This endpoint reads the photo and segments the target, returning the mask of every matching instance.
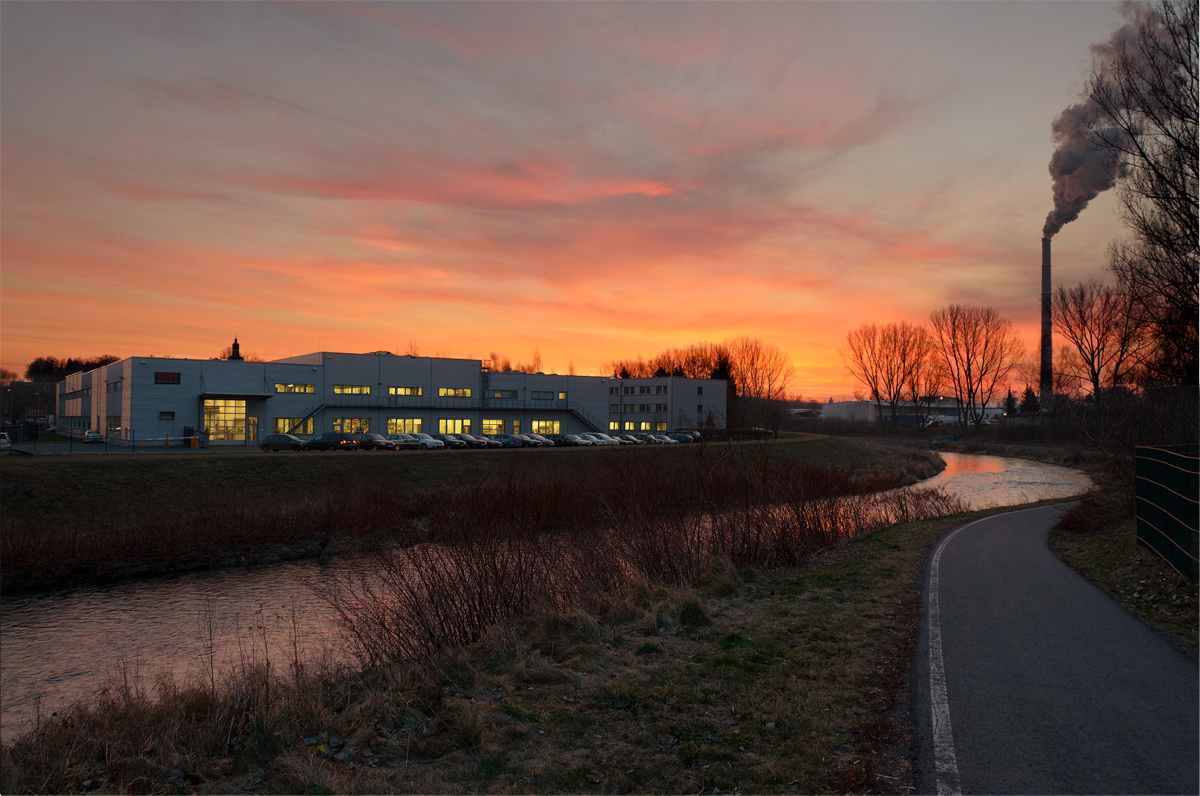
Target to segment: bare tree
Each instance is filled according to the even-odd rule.
[[[1162,382],[1195,385],[1198,379],[1198,346],[1200,263],[1200,203],[1198,199],[1198,82],[1197,4],[1196,0],[1164,0],[1154,7],[1130,6],[1134,20],[1096,50],[1096,58],[1087,91],[1092,110],[1089,125],[1090,144],[1108,154],[1113,173],[1120,177],[1119,197],[1132,240],[1111,245],[1108,265],[1150,323],[1156,344],[1153,354],[1142,361]]]
[[[1078,355],[1079,377],[1090,383],[1093,395],[1099,396],[1102,390],[1114,388],[1128,381],[1147,342],[1147,332],[1141,318],[1140,304],[1128,293],[1093,279],[1071,288],[1059,286],[1052,296],[1052,320],[1055,331],[1069,341]]]
[[[847,334],[847,348],[838,350],[841,358],[852,375],[864,386],[880,408],[885,403],[890,406],[893,431],[898,427],[899,406],[911,390],[919,393],[931,372],[927,366],[930,348],[927,332],[921,327],[903,321],[881,325],[867,324]],[[915,407],[920,399],[918,395],[912,398]]]
[[[952,304],[931,314],[932,339],[935,352],[959,403],[960,421],[965,428],[970,422],[980,427],[983,419],[983,408],[991,401],[1023,355],[1023,346],[1010,321],[998,314],[993,308]]]

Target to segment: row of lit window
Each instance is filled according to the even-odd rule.
[[[423,396],[423,387],[389,387],[389,394],[395,396]],[[399,434],[403,432],[395,432]]]
[[[439,397],[447,397],[470,398],[472,393],[471,388],[449,388],[443,387],[439,389]],[[467,433],[465,432],[443,432],[446,433]]]
[[[334,385],[334,394],[371,395],[371,387],[368,385]]]
[[[307,384],[275,383],[275,393],[314,393],[314,384]]]
[[[299,418],[274,418],[274,433],[279,434],[296,434],[313,435],[314,423],[312,418],[305,419]]]
[[[634,421],[610,421],[610,431],[666,431],[668,423],[663,422],[652,423],[643,421],[635,423]]]

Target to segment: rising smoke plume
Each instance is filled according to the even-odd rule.
[[[1052,138],[1058,146],[1051,159],[1049,169],[1053,183],[1054,209],[1048,214],[1043,231],[1044,237],[1050,238],[1066,224],[1076,219],[1084,208],[1101,192],[1113,187],[1118,179],[1125,175],[1124,164],[1112,154],[1112,148],[1097,145],[1101,140],[1113,141],[1125,135],[1121,131],[1103,126],[1100,107],[1089,97],[1084,102],[1069,106],[1052,124]],[[1153,20],[1153,12],[1146,3],[1127,2],[1121,3],[1120,12],[1129,22],[1114,32],[1109,41],[1091,46],[1093,57],[1093,81],[1102,81],[1112,74],[1112,67],[1123,56],[1137,58],[1139,53],[1136,43],[1138,28]]]

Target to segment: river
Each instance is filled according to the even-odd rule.
[[[44,715],[93,693],[107,681],[120,678],[137,679],[150,690],[157,674],[169,673],[178,679],[197,677],[204,680],[243,660],[269,658],[273,664],[284,668],[297,652],[308,661],[325,655],[332,663],[348,662],[340,646],[335,617],[313,587],[346,571],[352,565],[346,559],[327,564],[305,561],[252,569],[227,570],[3,599],[0,603],[0,741],[8,742],[14,735],[30,727],[38,710]],[[925,483],[944,487],[976,508],[1018,504],[1079,494],[1091,488],[1091,481],[1077,470],[1018,459],[942,453],[948,468]]]

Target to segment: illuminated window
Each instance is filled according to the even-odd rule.
[[[561,390],[558,394],[558,400],[567,400],[567,392]]]
[[[618,431],[620,426],[619,421],[610,421],[609,427],[611,431]]]
[[[471,419],[439,419],[439,433],[449,433],[453,434],[462,433],[470,433]]]
[[[667,423],[663,422],[655,423],[655,431],[667,431]]]
[[[481,420],[482,432],[484,435],[503,434],[504,432],[504,420],[487,419]]]
[[[633,431],[635,425],[633,421],[625,421],[624,426],[624,431]]]
[[[517,399],[517,390],[490,390],[488,393],[488,397],[496,399]]]
[[[512,423],[512,433],[515,435],[521,433],[520,428],[521,424],[519,420],[513,420]]]
[[[314,393],[314,385],[309,384],[275,383],[275,393]]]
[[[643,421],[639,425],[639,431],[649,431],[651,428],[651,423]]]
[[[369,433],[369,418],[333,418],[333,431],[343,433]]]
[[[443,387],[439,389],[439,397],[448,397],[471,398],[471,388],[449,388]],[[467,433],[465,432],[442,432],[445,433]]]
[[[423,396],[423,387],[394,387],[389,387],[389,394],[395,396]],[[404,432],[389,432],[392,433],[406,433]]]
[[[544,421],[532,420],[532,433],[539,434],[560,434],[560,421]]]
[[[219,441],[246,441],[246,401],[242,399],[204,399],[204,430],[209,436],[210,440]]]
[[[306,420],[299,418],[277,418],[274,419],[274,433],[279,434],[297,434],[312,435],[314,432],[314,421],[311,417]]]
[[[371,395],[371,387],[368,385],[334,385],[334,394]]]
[[[423,431],[421,418],[389,418],[387,430],[389,434],[393,434],[406,433],[410,434],[419,433]]]
[[[531,396],[532,400],[554,400],[554,393],[551,391],[532,391]]]
[[[109,431],[113,431],[120,430],[121,426],[121,417],[119,416],[106,416],[106,429]]]

